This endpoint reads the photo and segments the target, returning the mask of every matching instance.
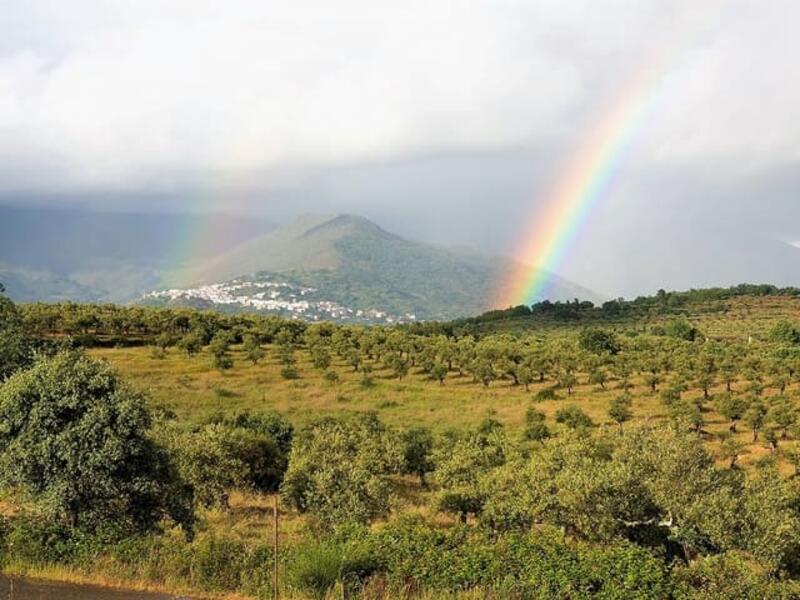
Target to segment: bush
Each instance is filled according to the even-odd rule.
[[[499,597],[534,599],[601,597],[606,598],[631,598],[648,599],[669,598],[670,587],[666,571],[661,563],[645,550],[628,543],[621,543],[602,548],[572,544],[557,529],[541,528],[534,532],[494,536],[480,529],[461,527],[445,530],[432,528],[420,519],[402,519],[385,528],[373,537],[373,554],[380,558],[380,568],[397,589],[413,581],[414,587],[452,592],[477,588],[496,591]]]
[[[281,377],[287,380],[296,380],[300,378],[299,371],[293,366],[286,366],[281,369],[280,373]]]
[[[556,422],[564,424],[571,429],[584,429],[592,427],[594,424],[591,419],[581,408],[576,405],[569,405],[558,410],[555,416]]]
[[[293,550],[287,569],[287,578],[291,587],[317,598],[323,598],[335,585],[340,580],[343,562],[340,548],[328,540],[303,544]]]
[[[553,400],[557,400],[558,396],[555,388],[549,387],[538,391],[535,395],[534,398],[537,402]]]

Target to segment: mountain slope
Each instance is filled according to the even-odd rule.
[[[332,218],[307,218],[249,241],[205,265],[195,267],[172,277],[183,288],[198,289],[204,285],[228,282],[236,278],[240,290],[243,276],[250,283],[284,283],[307,290],[302,295],[307,301],[330,302],[355,310],[375,310],[395,315],[413,315],[419,319],[445,319],[475,314],[488,309],[499,278],[509,265],[506,259],[452,250],[407,240],[384,230],[364,217],[340,215]],[[557,277],[553,286],[554,299],[598,299],[597,294]],[[184,300],[204,298],[209,294],[184,294]],[[180,294],[172,294],[171,300],[177,301]]]

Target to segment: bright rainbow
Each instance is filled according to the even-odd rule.
[[[546,298],[553,275],[560,269],[582,226],[588,219],[593,209],[610,187],[617,168],[624,158],[658,93],[663,75],[656,67],[656,61],[649,60],[635,73],[610,109],[599,122],[562,173],[543,206],[532,218],[532,227],[526,232],[513,256],[517,257],[522,266],[511,269],[500,286],[500,293],[494,305],[500,307],[530,303]]]

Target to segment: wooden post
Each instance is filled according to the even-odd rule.
[[[279,564],[278,553],[279,546],[278,539],[279,516],[278,507],[279,495],[276,493],[274,497],[274,517],[273,548],[274,552],[273,561],[273,594],[274,600],[279,600],[278,577],[278,562]]]

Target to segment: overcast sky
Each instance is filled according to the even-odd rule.
[[[269,1],[71,0],[67,2],[8,0],[0,1],[0,200],[33,203],[78,202],[111,209],[256,211],[282,221],[302,212],[358,212],[410,237],[510,253],[563,168],[633,75],[643,68],[656,70],[648,111],[612,181],[563,266],[563,275],[610,295],[749,280],[800,284],[799,250],[789,243],[800,240],[800,136],[800,3],[790,0],[541,0]]]

